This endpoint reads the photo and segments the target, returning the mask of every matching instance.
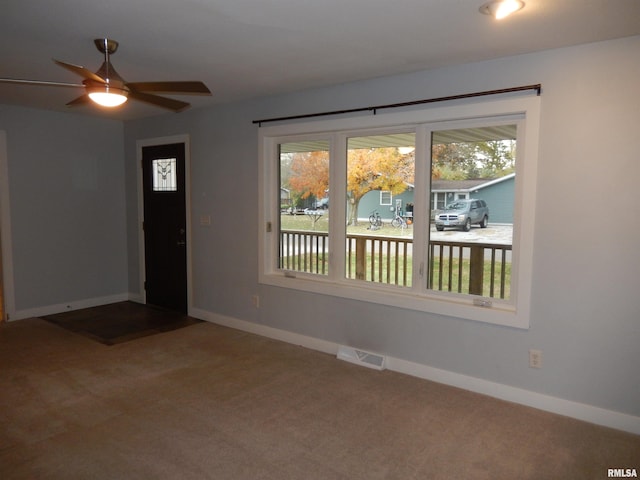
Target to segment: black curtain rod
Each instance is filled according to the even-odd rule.
[[[439,102],[501,94],[531,90],[536,90],[538,97],[541,93],[541,84],[531,85],[479,92],[427,99],[407,102],[390,104],[367,107],[308,114],[298,115],[283,117],[255,120],[251,122],[260,126],[264,123],[300,119],[333,115],[337,115],[360,112],[372,111],[375,115],[378,110],[411,106]]]

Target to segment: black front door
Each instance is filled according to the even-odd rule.
[[[181,143],[143,147],[142,156],[144,203],[145,276],[146,303],[187,313],[187,277],[185,163],[185,145]]]

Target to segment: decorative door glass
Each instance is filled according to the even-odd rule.
[[[177,191],[176,160],[175,158],[171,158],[167,159],[157,159],[153,160],[152,164],[153,182],[152,181],[153,191]]]

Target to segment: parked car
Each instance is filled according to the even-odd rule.
[[[469,231],[472,224],[478,224],[482,228],[486,228],[488,224],[489,214],[489,210],[485,201],[480,199],[462,199],[446,206],[444,210],[435,215],[435,223],[437,231],[442,231],[447,227],[459,228],[465,231]]]
[[[316,201],[314,207],[316,209],[328,209],[329,205],[329,199],[330,198],[326,197]]]
[[[290,215],[303,215],[305,212],[305,208],[298,206],[291,206],[293,207],[289,207],[287,211]]]

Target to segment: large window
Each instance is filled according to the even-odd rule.
[[[528,327],[536,175],[539,98],[522,98],[462,106],[260,128],[261,146],[260,281],[269,284],[523,328]]]

